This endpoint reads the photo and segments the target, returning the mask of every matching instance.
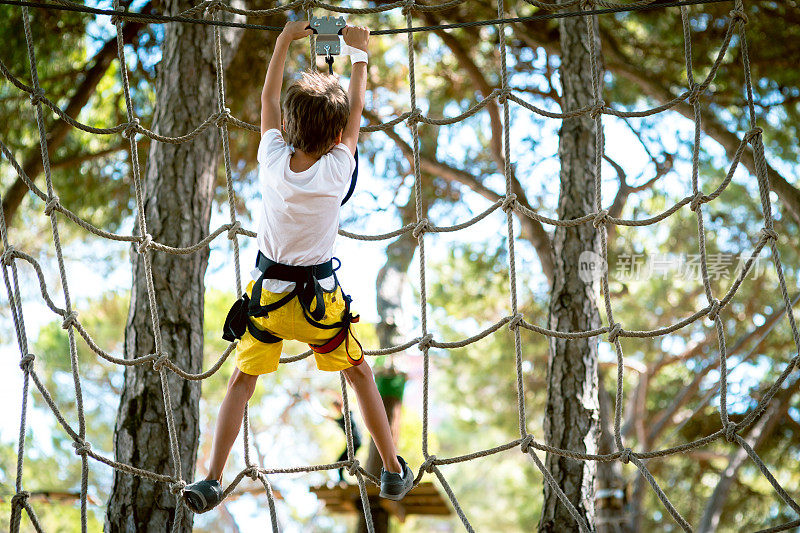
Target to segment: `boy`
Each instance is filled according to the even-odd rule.
[[[225,325],[225,339],[241,338],[236,351],[236,365],[220,410],[213,440],[211,461],[207,478],[184,487],[186,503],[195,512],[206,512],[221,501],[223,491],[220,483],[223,468],[241,426],[244,409],[255,388],[258,375],[277,371],[283,339],[296,339],[309,344],[315,352],[316,365],[320,370],[342,371],[356,393],[364,420],[382,458],[381,497],[400,501],[412,487],[414,475],[403,459],[397,456],[383,404],[370,369],[355,338],[352,323],[358,319],[349,312],[349,298],[340,289],[331,261],[338,224],[339,208],[355,168],[354,158],[365,97],[368,29],[348,26],[342,32],[345,43],[355,49],[348,96],[335,77],[308,71],[288,89],[283,103],[285,135],[281,136],[281,90],[285,59],[291,42],[311,35],[307,21],[288,22],[277,40],[267,71],[261,98],[261,140],[258,151],[261,216],[257,238],[259,250],[255,280],[248,285],[247,294],[234,304]]]

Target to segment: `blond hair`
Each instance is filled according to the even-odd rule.
[[[283,103],[286,141],[296,148],[318,158],[328,152],[344,128],[349,118],[349,97],[339,83],[337,77],[314,71],[307,71],[302,73],[301,77],[290,85],[286,92]]]

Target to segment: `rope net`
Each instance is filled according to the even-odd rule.
[[[603,102],[601,58],[596,43],[598,21],[595,6],[610,8],[646,6],[655,0],[625,2],[570,0],[560,4],[523,0],[528,4],[550,12],[578,7],[589,20],[586,40],[589,44],[593,104],[553,113],[523,100],[509,87],[503,0],[498,3],[497,22],[501,63],[501,86],[458,116],[439,118],[424,115],[417,105],[413,13],[446,10],[467,0],[453,0],[437,5],[423,5],[407,0],[366,8],[334,6],[313,0],[299,0],[268,10],[241,10],[218,0],[206,0],[177,16],[185,17],[208,16],[212,22],[221,21],[220,12],[249,16],[264,16],[286,11],[317,8],[340,13],[366,14],[401,9],[405,19],[408,55],[410,110],[386,122],[363,127],[361,132],[385,131],[404,121],[412,134],[416,222],[387,233],[371,235],[338,230],[343,237],[368,241],[387,240],[409,232],[418,240],[420,287],[420,335],[396,346],[364,352],[370,356],[392,354],[417,346],[423,355],[423,421],[421,445],[424,458],[414,481],[417,485],[426,473],[436,476],[467,531],[475,531],[439,466],[467,461],[518,448],[528,455],[583,532],[591,530],[537,455],[540,451],[582,461],[633,463],[676,523],[686,532],[692,529],[647,469],[646,460],[686,452],[723,438],[744,450],[787,506],[800,515],[798,503],[784,490],[755,451],[739,433],[757,421],[800,360],[800,339],[776,241],[761,128],[757,126],[745,29],[747,20],[741,0],[735,0],[718,53],[706,77],[699,82],[692,76],[691,33],[685,5],[680,7],[685,46],[687,89],[668,102],[654,108],[623,112]],[[187,134],[171,137],[157,134],[140,123],[132,106],[121,21],[136,16],[114,16],[120,72],[128,120],[111,128],[93,128],[67,115],[47,97],[39,84],[28,7],[22,6],[22,14],[32,85],[23,84],[0,60],[0,73],[20,90],[28,93],[35,109],[46,184],[44,192],[29,179],[1,138],[0,150],[29,189],[45,203],[44,214],[49,217],[64,299],[63,308],[56,305],[48,292],[42,268],[34,258],[13,244],[0,210],[0,235],[4,250],[0,260],[19,347],[23,383],[15,485],[11,514],[11,532],[18,532],[23,509],[37,531],[43,531],[22,484],[29,388],[32,381],[64,431],[70,436],[81,461],[81,527],[86,532],[89,458],[125,473],[169,485],[177,506],[173,529],[177,531],[187,510],[180,494],[186,483],[181,477],[181,460],[166,373],[170,371],[187,380],[204,380],[218,371],[236,346],[232,342],[211,367],[203,373],[188,373],[161,350],[160,322],[152,278],[151,253],[190,254],[202,250],[223,233],[230,241],[234,256],[234,284],[238,295],[242,292],[238,236],[255,237],[255,233],[243,228],[235,214],[228,126],[259,132],[258,126],[234,118],[226,106],[219,25],[212,24],[217,76],[218,109]],[[666,219],[688,205],[696,214],[703,288],[708,305],[676,323],[649,330],[628,330],[614,320],[607,268],[600,279],[608,325],[585,331],[558,331],[528,322],[518,309],[513,216],[528,217],[553,226],[593,225],[599,233],[602,259],[608,261],[606,225],[649,226]],[[679,330],[704,317],[714,322],[719,348],[720,429],[704,437],[669,448],[639,452],[625,446],[621,433],[623,402],[623,364],[622,337],[659,337]],[[606,454],[589,454],[553,447],[537,440],[527,431],[522,370],[522,348],[519,327],[562,340],[606,336],[615,349],[617,370],[613,434],[617,451]],[[429,402],[430,348],[450,349],[465,347],[506,327],[513,333],[520,437],[500,445],[459,456],[439,458],[429,450]],[[604,154],[602,120],[604,114],[620,117],[644,117],[665,111],[686,100],[694,110],[691,193],[662,212],[644,219],[615,218],[602,208],[601,163]],[[437,341],[428,330],[426,279],[425,234],[463,230],[500,208],[505,212],[507,221],[510,313],[476,335],[454,342]],[[59,235],[60,216],[103,239],[134,243],[143,260],[155,345],[155,352],[123,359],[101,349],[81,323],[72,305]],[[190,247],[174,247],[155,241],[147,230],[137,133],[160,143],[188,143],[210,127],[218,127],[222,141],[230,220]],[[114,460],[93,451],[87,438],[75,337],[77,333],[99,357],[122,366],[151,364],[160,377],[171,458],[170,472],[153,472]],[[444,125],[456,123],[477,113],[493,100],[502,105],[505,194],[479,215],[454,226],[436,226],[423,216],[418,124]],[[546,217],[519,204],[512,189],[509,106],[512,102],[540,116],[557,119],[588,116],[594,121],[596,136],[594,159],[594,211],[574,219],[562,220]],[[752,410],[738,424],[730,421],[727,404],[726,334],[719,313],[731,301],[764,247],[769,247],[794,344],[798,352]],[[137,220],[136,234],[115,234],[96,227],[61,205],[53,186],[44,119],[45,106],[75,128],[99,135],[121,134],[129,140]],[[719,197],[730,184],[746,146],[752,145],[764,224],[745,264],[722,298],[713,295],[707,266],[703,205]],[[698,184],[701,129],[700,98],[712,82],[736,34],[743,63],[749,130],[743,135],[724,179],[712,192],[704,193]],[[29,350],[20,292],[17,262],[22,260],[34,269],[45,304],[63,319],[62,327],[67,331],[77,414],[77,429],[67,422],[34,368],[34,356]],[[254,463],[250,455],[248,417],[244,412],[244,467],[224,490],[227,497],[247,475],[265,488],[273,531],[279,531],[274,499],[268,476],[345,468],[357,478],[367,530],[374,531],[365,483],[379,484],[379,479],[364,469],[354,457],[346,381],[341,374],[348,456],[346,461],[289,468],[265,468]],[[762,531],[782,531],[800,525],[800,519]],[[283,364],[307,358],[310,352],[280,358]],[[67,0],[56,0],[61,5],[81,6]],[[119,0],[114,0],[114,11],[119,11]]]

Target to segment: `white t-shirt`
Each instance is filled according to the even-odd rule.
[[[339,222],[339,208],[348,188],[355,165],[354,157],[346,145],[338,144],[309,168],[301,172],[294,172],[288,167],[293,150],[284,140],[278,129],[270,129],[263,134],[259,145],[257,159],[259,164],[260,216],[257,238],[259,250],[268,258],[278,263],[290,265],[309,266],[324,263],[332,258]],[[277,280],[265,280],[263,289],[272,292],[288,292],[294,288],[295,283]],[[319,281],[326,291],[334,288],[334,280],[332,276]],[[256,279],[260,273],[256,270],[252,273]]]

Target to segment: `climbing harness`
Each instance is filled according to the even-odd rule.
[[[355,167],[353,173],[351,177],[350,183],[348,191],[340,204],[343,205],[350,199],[354,192],[356,186],[358,173],[358,150],[357,147],[354,153]]]
[[[348,358],[353,365],[359,362],[350,358],[349,351],[349,340],[350,336],[361,347],[360,343],[352,333],[350,325],[359,322],[360,317],[350,312],[351,297],[343,293],[345,307],[342,319],[332,324],[325,324],[320,322],[325,316],[325,305],[322,288],[318,280],[333,276],[335,283],[334,290],[340,286],[335,272],[342,265],[336,257],[338,265],[334,268],[332,259],[318,265],[310,266],[297,266],[281,264],[271,260],[259,251],[256,262],[256,267],[261,273],[254,283],[251,294],[244,293],[230,308],[223,327],[223,339],[231,342],[242,337],[246,331],[260,342],[270,344],[284,339],[255,326],[252,318],[265,317],[297,297],[306,320],[311,325],[320,329],[340,329],[331,339],[320,345],[309,345],[314,352],[322,354],[329,353],[345,343]],[[266,279],[294,282],[295,288],[275,302],[261,306],[262,283]]]

